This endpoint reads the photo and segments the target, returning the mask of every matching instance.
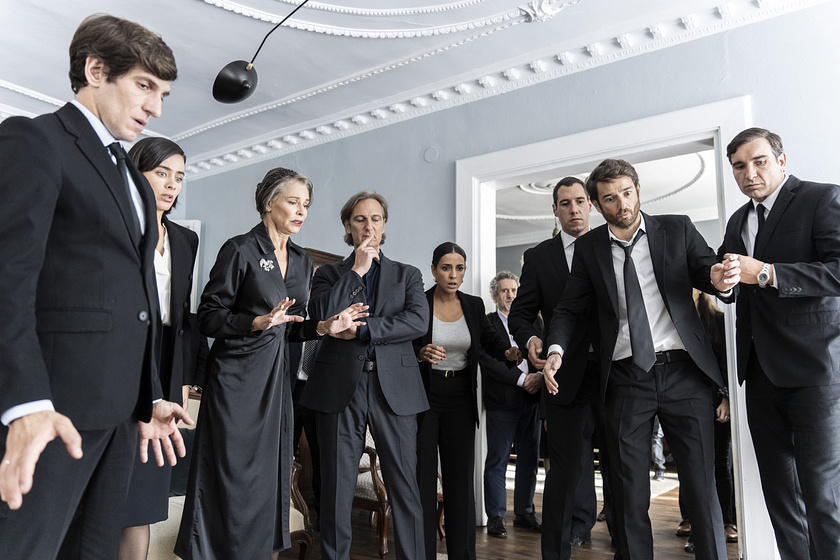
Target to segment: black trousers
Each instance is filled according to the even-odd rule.
[[[137,422],[129,420],[112,429],[81,432],[84,457],[77,460],[70,457],[63,442],[58,438],[49,443],[40,457],[36,466],[32,491],[23,497],[23,506],[12,512],[5,503],[0,504],[0,558],[20,560],[76,559],[83,560],[113,560],[118,554],[126,498],[132,469],[139,441]],[[0,426],[0,457],[4,454],[8,428]]]
[[[349,405],[340,414],[318,412],[318,435],[321,452],[321,505],[320,509],[321,553],[324,560],[344,560],[350,557],[350,548],[352,537],[351,512],[359,465],[365,442],[366,430],[368,426],[376,443],[376,450],[392,511],[396,551],[397,558],[419,559],[424,557],[423,542],[423,523],[417,483],[417,415],[400,416],[392,412],[381,390],[377,371],[362,376]]]
[[[658,416],[680,473],[681,491],[685,493],[698,560],[726,560],[726,550],[722,519],[715,489],[714,468],[714,422],[713,383],[690,359],[655,366],[649,371],[640,370],[629,359],[613,362],[606,394],[605,409],[611,465],[622,490],[616,493],[616,509],[621,527],[619,542],[621,557],[634,560],[653,560],[653,537],[648,511],[650,504],[650,473],[651,451],[650,440],[654,415]]]
[[[840,559],[840,384],[826,386],[789,388],[776,386],[766,376],[753,349],[748,362],[746,381],[746,400],[749,424],[757,459],[765,501],[774,529],[781,558],[787,560],[806,558],[806,549],[811,560]]]
[[[437,493],[438,452],[440,460],[445,512],[446,544],[448,558],[452,560],[475,560],[476,530],[474,484],[474,454],[476,427],[472,399],[472,379],[465,375],[447,378],[432,373],[430,377],[429,399],[430,409],[420,415],[418,435],[418,477],[424,520],[424,536],[427,560],[436,559]]]
[[[603,410],[598,401],[598,371],[594,362],[588,360],[582,385],[572,402],[566,406],[546,403],[545,414],[547,425],[548,449],[551,467],[546,476],[544,491],[541,545],[543,560],[568,560],[571,555],[570,541],[572,536],[589,538],[597,516],[597,503],[594,482],[594,460],[593,453],[596,431],[604,432]],[[602,476],[604,483],[605,506],[611,533],[614,525],[612,513],[608,453],[605,445],[601,443],[599,447]]]

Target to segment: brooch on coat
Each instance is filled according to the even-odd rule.
[[[274,266],[273,260],[261,259],[260,262],[260,266],[266,271],[270,271],[273,269],[275,265]]]

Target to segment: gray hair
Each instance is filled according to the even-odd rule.
[[[491,295],[494,301],[495,301],[498,296],[498,285],[500,281],[507,279],[513,280],[517,283],[517,289],[519,285],[519,279],[517,275],[510,271],[504,270],[499,271],[491,281],[489,287]]]
[[[256,207],[261,217],[266,214],[268,204],[278,196],[296,181],[307,187],[310,205],[313,199],[313,184],[309,179],[292,170],[280,167],[271,170],[266,174],[263,180],[257,185],[255,196]]]

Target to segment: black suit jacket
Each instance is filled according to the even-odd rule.
[[[718,293],[711,283],[710,270],[717,258],[687,216],[675,215],[650,216],[644,213],[653,267],[659,290],[667,310],[686,349],[697,366],[718,386],[724,386],[717,361],[693,302],[692,291],[694,287],[714,295]],[[578,238],[571,273],[566,288],[553,316],[547,345],[558,344],[565,348],[576,332],[578,318],[585,315],[590,302],[594,302],[597,309],[600,345],[599,367],[601,376],[601,394],[602,400],[606,392],[619,325],[616,281],[612,255],[612,245],[606,224]]]
[[[473,414],[478,425],[477,372],[477,366],[481,364],[482,372],[486,368],[499,364],[499,360],[504,360],[504,354],[509,346],[505,339],[502,339],[490,325],[486,318],[484,304],[481,298],[457,291],[456,293],[461,305],[464,316],[470,335],[470,347],[467,353],[467,376],[471,378]],[[428,328],[423,336],[418,338],[413,342],[415,354],[419,354],[419,350],[426,345],[432,343],[432,331],[434,312],[434,293],[436,285],[425,292],[429,309]],[[420,367],[427,395],[430,385],[431,365],[428,361],[420,362]]]
[[[559,234],[525,251],[519,290],[512,304],[509,320],[509,327],[518,345],[527,355],[528,341],[533,335],[543,339],[543,358],[548,349],[548,333],[556,306],[564,292],[569,278],[569,269],[561,236]],[[545,405],[566,405],[572,402],[578,393],[585,374],[590,343],[597,345],[597,320],[593,308],[589,313],[582,316],[578,328],[573,333],[565,352],[562,365],[555,378],[559,385],[557,395],[545,394]],[[543,326],[542,332],[534,327],[538,314],[542,314]],[[576,240],[576,253],[579,247]]]
[[[482,367],[482,392],[485,408],[491,410],[520,408],[524,405],[540,401],[540,393],[531,394],[517,384],[522,372],[516,365],[498,362]],[[494,311],[486,315],[490,325],[506,343],[509,339],[509,335],[497,312]],[[533,373],[539,371],[529,360],[528,365],[529,372]],[[534,328],[541,332],[543,328],[542,322],[538,320]],[[523,353],[527,358],[527,349]],[[506,348],[512,347],[508,342]]]
[[[170,340],[165,342],[172,350],[172,364],[161,364],[160,371],[161,386],[167,399],[180,404],[182,396],[181,387],[195,383],[196,364],[199,346],[199,336],[196,317],[190,310],[193,271],[198,245],[198,235],[189,229],[174,223],[164,215],[163,220],[169,239],[171,258],[170,317]]]
[[[752,341],[764,372],[775,385],[782,387],[821,386],[840,382],[840,189],[837,185],[805,182],[791,175],[782,186],[756,242],[755,258],[773,264],[778,288],[741,285],[737,295],[737,327],[736,332],[739,382],[743,382]],[[726,253],[747,254],[741,235],[752,201],[735,211],[729,220],[719,257]]]
[[[370,316],[365,319],[372,340],[343,340],[326,336],[322,341],[301,399],[302,405],[313,410],[328,413],[337,413],[347,408],[359,382],[367,349],[370,345],[374,346],[379,382],[387,403],[396,415],[416,414],[428,409],[428,403],[411,341],[426,331],[429,318],[428,305],[423,293],[422,277],[417,267],[393,261],[380,252],[380,267],[375,309],[369,309]],[[319,267],[314,276],[309,303],[309,314],[312,319],[323,320],[340,312],[351,304],[365,301],[365,281],[351,269],[355,261],[352,254],[344,261]]]
[[[70,103],[55,112],[32,119],[10,118],[0,124],[0,260],[3,264],[0,290],[0,413],[20,404],[50,398],[58,411],[68,416],[79,430],[107,429],[126,421],[134,411],[140,419],[149,419],[153,398],[162,396],[157,376],[154,343],[159,317],[152,255],[158,239],[154,197],[147,181],[128,160],[127,166],[145,204],[145,239],[139,239],[133,230],[131,213],[135,211],[115,164],[85,116]]]

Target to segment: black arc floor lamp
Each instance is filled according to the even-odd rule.
[[[266,34],[250,62],[239,60],[231,62],[222,69],[215,79],[212,92],[215,99],[222,103],[237,103],[245,100],[255,91],[258,81],[258,76],[253,63],[268,37],[272,33],[310,0],[305,0],[277,24]]]

